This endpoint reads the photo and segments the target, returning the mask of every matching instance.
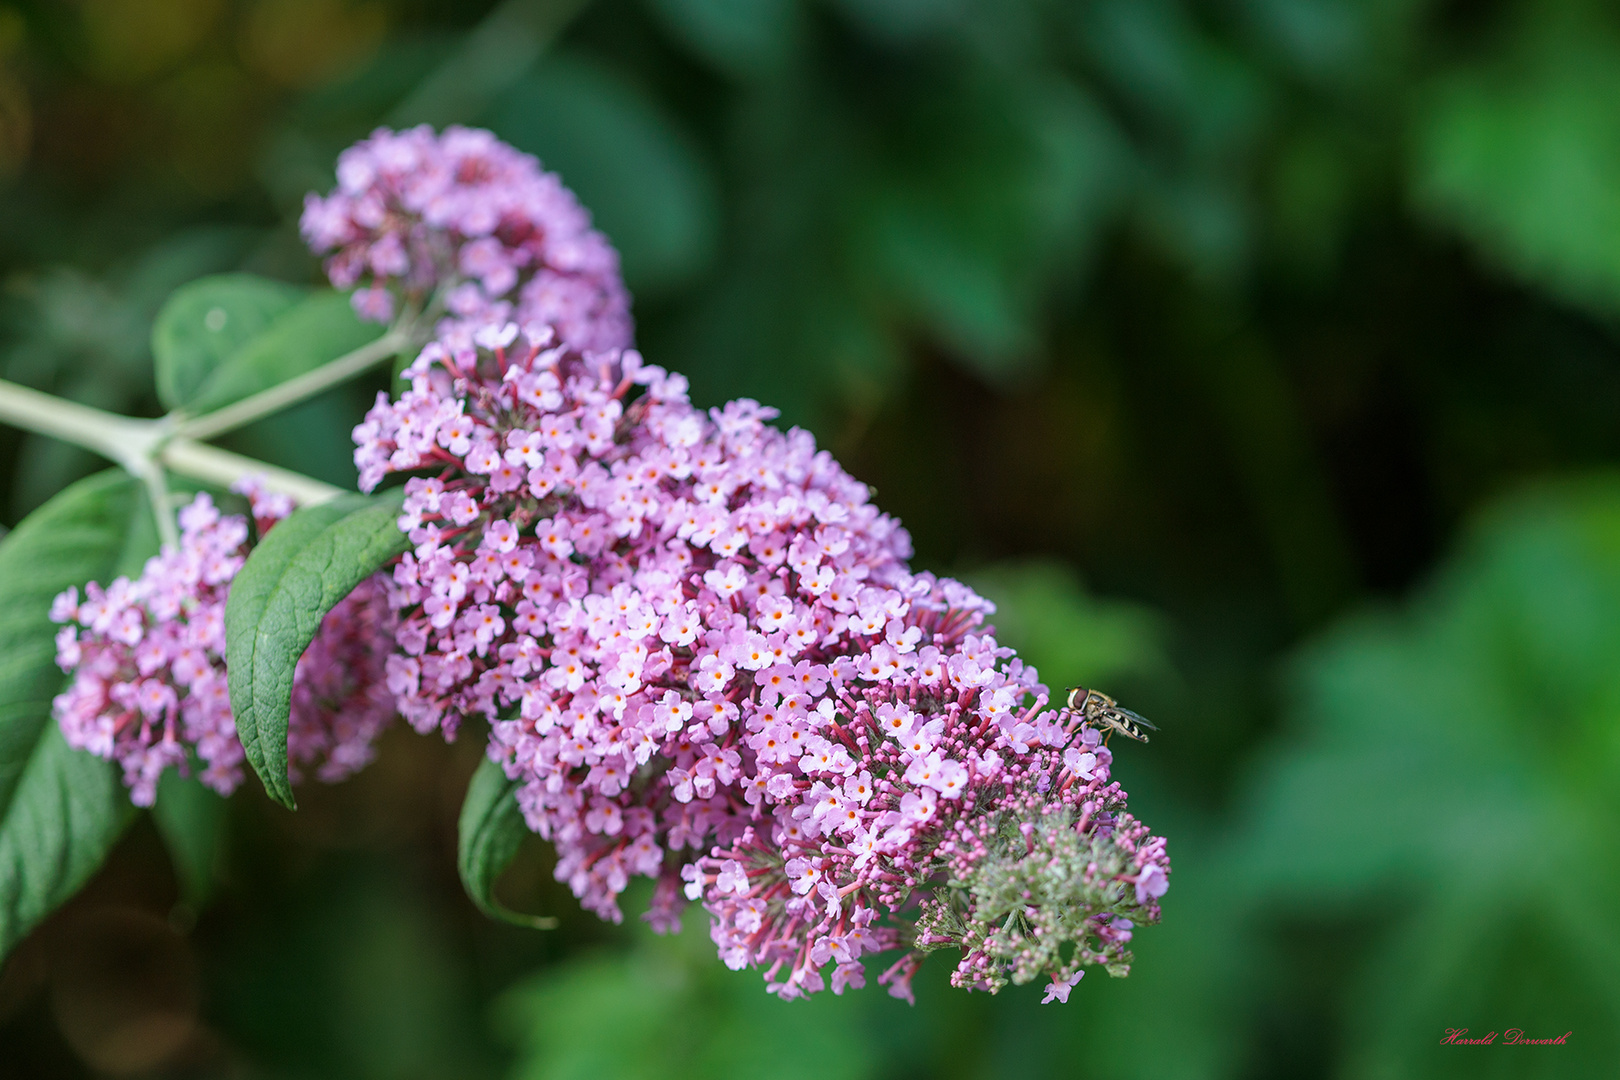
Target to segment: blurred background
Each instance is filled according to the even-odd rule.
[[[1042,1007],[1034,985],[990,997],[949,990],[945,957],[925,965],[914,1009],[871,990],[784,1005],[715,960],[699,916],[672,940],[581,914],[536,840],[503,882],[508,903],[561,918],[550,934],[492,924],[471,908],[454,877],[455,819],[479,739],[448,746],[395,730],[374,767],[344,786],[305,789],[297,815],[271,807],[251,779],[231,804],[171,782],[85,892],[16,951],[0,974],[0,1075],[396,1080],[652,1076],[1260,1078],[1609,1075],[1620,1059],[1620,178],[1620,14],[1598,0],[5,0],[0,13],[0,376],[126,413],[156,415],[147,341],[153,312],[178,283],[230,268],[318,281],[293,227],[305,191],[330,188],[336,152],[380,123],[484,124],[563,175],[621,251],[645,353],[689,375],[699,404],[750,394],[811,429],[913,532],[919,567],[964,577],[1002,604],[997,626],[1052,685],[1098,684],[1157,722],[1163,734],[1118,754],[1136,813],[1169,837],[1175,870],[1162,925],[1141,930],[1129,979],[1092,972],[1067,1005]],[[341,483],[353,482],[348,433],[376,386],[352,386],[234,436],[233,447]],[[0,429],[0,519],[9,525],[97,462],[62,445]],[[1572,1036],[1565,1047],[1441,1047],[1447,1027]]]

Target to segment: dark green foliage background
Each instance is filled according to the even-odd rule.
[[[784,1005],[715,960],[699,918],[676,940],[597,923],[551,880],[543,844],[526,846],[498,890],[506,907],[560,918],[547,933],[490,920],[463,895],[456,873],[458,812],[479,755],[476,731],[451,748],[395,730],[374,767],[346,785],[301,787],[296,815],[272,805],[252,779],[229,805],[170,782],[81,895],[21,945],[0,973],[0,1072],[21,1076],[376,1078],[759,1076],[1391,1077],[1604,1075],[1620,1055],[1620,474],[1620,17],[1594,0],[825,0],[33,0],[0,5],[0,377],[122,412],[156,416],[150,324],[171,290],[204,274],[241,270],[308,286],[320,276],[293,229],[304,191],[329,188],[336,151],[382,122],[483,123],[561,172],[622,251],[645,353],[689,375],[699,403],[754,395],[815,432],[913,531],[919,566],[968,578],[1004,604],[1000,626],[1052,683],[1101,683],[1164,730],[1118,758],[1135,810],[1172,839],[1173,888],[1126,981],[1092,973],[1060,1009],[1026,986],[992,999],[948,991],[944,957],[926,965],[914,1010],[869,991]],[[353,483],[348,432],[381,382],[344,388],[231,436],[225,445],[340,484]],[[85,453],[0,427],[0,517],[7,526],[100,465]],[[1567,1047],[1441,1047],[1450,1027],[1572,1036]]]

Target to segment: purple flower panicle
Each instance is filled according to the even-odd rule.
[[[1109,779],[1110,753],[1074,714],[1050,708],[1038,677],[982,626],[993,607],[962,584],[908,570],[909,536],[806,432],[770,427],[775,412],[745,399],[705,413],[688,403],[685,379],[644,363],[636,352],[583,353],[542,326],[453,327],[406,371],[412,385],[395,402],[382,395],[355,433],[362,486],[369,491],[389,472],[413,471],[399,524],[415,546],[397,565],[389,600],[403,618],[387,676],[404,715],[419,730],[453,733],[466,715],[491,723],[491,756],[516,780],[527,823],[558,847],[557,874],[593,912],[618,920],[617,897],[633,874],[658,878],[649,920],[673,927],[683,895],[706,904],[721,957],[732,967],[763,966],[772,990],[786,997],[864,984],[863,955],[905,949],[879,980],[904,997],[924,952],[948,945],[962,950],[956,984],[988,991],[1047,972],[1064,997],[1086,963],[1124,971],[1131,924],[1155,921],[1170,866],[1162,843],[1124,811],[1125,793]]]
[[[63,625],[57,636],[57,661],[74,679],[54,703],[54,713],[68,744],[120,764],[134,804],[151,806],[163,770],[201,765],[198,779],[221,794],[229,794],[242,782],[244,753],[235,729],[225,670],[224,612],[230,584],[244,563],[251,544],[246,517],[220,514],[208,494],[200,494],[179,514],[180,544],[149,559],[138,579],[118,578],[109,585],[87,584],[82,601],[76,587],[57,596],[50,616]],[[366,581],[327,615],[316,637],[296,667],[289,727],[289,758],[295,780],[301,767],[313,767],[323,780],[342,779],[370,761],[374,739],[395,713],[384,683],[382,644],[394,621],[377,578]],[[245,484],[260,535],[292,510],[287,500]]]
[[[325,197],[308,194],[301,221],[303,236],[317,254],[331,253],[325,265],[331,282],[340,289],[355,288],[353,303],[362,318],[388,322],[401,301],[422,306],[438,288],[450,315],[473,323],[538,320],[553,326],[563,340],[585,351],[627,347],[633,338],[628,296],[620,276],[617,252],[591,224],[589,214],[555,174],[542,171],[538,161],[483,131],[452,126],[439,135],[426,125],[398,132],[382,128],[339,156],[337,189]]]

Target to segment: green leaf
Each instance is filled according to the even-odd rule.
[[[151,343],[159,399],[170,409],[186,405],[220,365],[264,331],[279,316],[298,304],[307,291],[292,285],[247,274],[224,274],[201,278],[176,290],[159,312],[153,326]]]
[[[226,800],[193,777],[188,778],[168,769],[161,778],[152,812],[154,821],[167,846],[181,888],[182,898],[195,909],[199,909],[209,901],[217,884],[225,839]]]
[[[153,328],[152,346],[159,397],[168,408],[183,408],[194,415],[212,411],[319,367],[379,337],[382,328],[359,320],[345,295],[331,290],[311,291],[295,286],[246,274],[227,274],[204,278],[178,289],[158,314]]]
[[[743,78],[766,77],[780,72],[789,64],[804,29],[802,15],[796,0],[652,0],[652,10],[668,29],[692,51],[724,72]]]
[[[716,961],[701,907],[690,906],[683,932],[659,936],[643,922],[623,935],[631,947],[580,955],[536,972],[504,992],[491,1010],[494,1027],[516,1050],[509,1075],[515,1080],[662,1080],[667,1077],[747,1077],[762,1080],[859,1080],[898,1075],[950,1076],[928,1057],[940,1040],[936,1026],[932,1044],[906,1043],[908,1030],[898,1004],[866,994],[817,994],[786,1009],[763,990],[757,972],[732,972]],[[989,1068],[956,1072],[957,1076],[990,1075]]]
[[[1419,207],[1437,221],[1457,231],[1514,274],[1605,315],[1620,309],[1620,249],[1611,240],[1620,226],[1620,188],[1612,181],[1620,167],[1620,33],[1614,18],[1577,4],[1524,5],[1527,21],[1502,38],[1507,48],[1480,61],[1456,67],[1427,89],[1416,115],[1412,182]]]
[[[1033,560],[995,564],[969,577],[970,584],[998,605],[993,621],[999,640],[1015,648],[1024,660],[1035,665],[1053,692],[1072,685],[1107,686],[1116,677],[1167,672],[1170,666],[1162,650],[1163,629],[1160,619],[1147,609],[1126,603],[1098,600],[1087,593],[1077,574],[1066,563]]]
[[[1369,957],[1365,972],[1346,992],[1348,1028],[1359,1035],[1346,1077],[1378,1077],[1393,1080],[1460,1080],[1482,1076],[1609,1076],[1620,1057],[1620,993],[1615,972],[1619,961],[1612,907],[1593,907],[1583,866],[1575,866],[1575,879],[1531,897],[1505,895],[1489,879],[1456,883]],[[1567,1046],[1509,1048],[1557,1051],[1556,1065],[1539,1070],[1520,1067],[1487,1072],[1475,1061],[1460,1060],[1456,1046],[1441,1045],[1432,1032],[1478,1022],[1473,1035],[1486,1035],[1494,1017],[1511,1017],[1495,1028],[1520,1027],[1526,1037],[1554,1037],[1573,1031]]]
[[[1065,81],[1007,78],[991,84],[965,80],[907,115],[908,125],[931,136],[926,151],[908,140],[896,140],[870,186],[861,191],[849,260],[865,294],[890,296],[906,320],[925,327],[951,349],[953,356],[989,382],[1016,380],[1032,371],[1040,355],[1040,315],[1053,266],[1083,266],[1123,191],[1125,147],[1106,112],[1082,89]]]
[[[54,632],[48,613],[54,596],[68,587],[108,579],[125,560],[130,523],[145,510],[139,486],[121,471],[107,470],[69,487],[36,511],[0,543],[0,769],[0,957],[45,916],[71,896],[97,868],[131,817],[132,808],[110,763],[67,747],[51,717],[51,699],[63,682],[55,661]]]
[[[1431,1033],[1452,1026],[1522,1025],[1528,1035],[1588,1032],[1558,1059],[1568,1075],[1601,1075],[1595,1063],[1613,1061],[1620,997],[1614,912],[1620,900],[1620,860],[1614,855],[1620,751],[1620,477],[1611,474],[1535,489],[1497,506],[1435,581],[1403,609],[1353,618],[1303,653],[1294,665],[1292,736],[1266,754],[1245,784],[1248,823],[1232,850],[1241,885],[1269,911],[1295,918],[1365,916],[1378,928],[1345,1032],[1360,1058],[1344,1075],[1394,1077],[1477,1076],[1478,1070],[1436,1051]]]
[[[247,757],[272,797],[291,809],[294,803],[288,776],[287,731],[294,669],[328,611],[409,544],[395,523],[404,494],[397,490],[376,496],[347,495],[319,505],[300,509],[276,526],[253,551],[233,583],[226,609],[227,665],[230,694],[238,732]]]
[[[28,931],[68,899],[95,873],[135,813],[112,764],[67,745],[56,723],[46,723],[25,763],[11,802],[0,825],[0,957],[7,953]]]
[[[222,360],[186,404],[189,412],[200,414],[217,409],[305,373],[373,341],[384,333],[380,326],[359,320],[345,294],[327,290],[316,292],[284,311],[259,333]]]
[[[510,910],[494,897],[495,884],[516,855],[522,842],[530,833],[515,797],[518,782],[508,779],[500,765],[485,758],[471,779],[459,820],[458,870],[468,895],[485,914],[516,924],[541,929],[556,927],[556,918],[527,915]]]
[[[491,114],[490,127],[521,149],[537,154],[548,169],[556,170],[593,214],[596,223],[621,252],[625,280],[638,297],[680,287],[706,266],[718,243],[719,203],[715,180],[681,126],[638,89],[607,69],[560,58],[549,61],[515,87]]]

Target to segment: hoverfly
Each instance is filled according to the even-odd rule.
[[[1068,691],[1067,708],[1079,714],[1083,721],[1100,729],[1106,738],[1116,731],[1132,739],[1146,743],[1150,740],[1143,729],[1157,731],[1157,727],[1138,714],[1120,707],[1111,697],[1098,691],[1076,686]]]

